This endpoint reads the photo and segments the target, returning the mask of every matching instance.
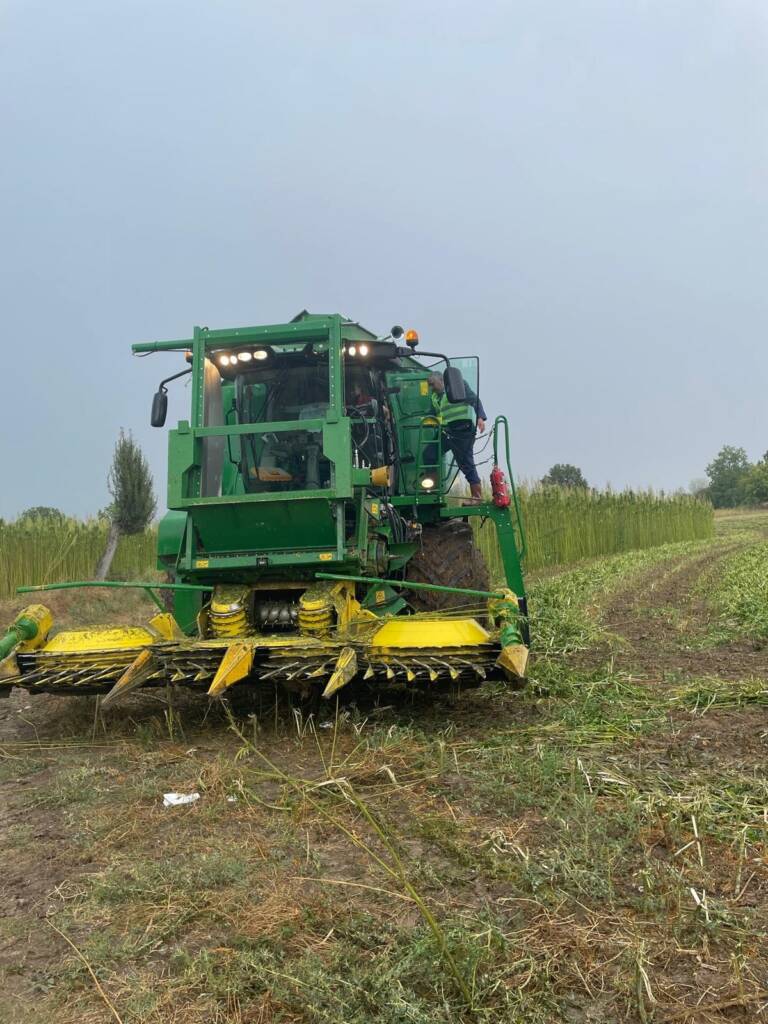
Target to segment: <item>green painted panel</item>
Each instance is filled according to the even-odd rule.
[[[307,499],[300,501],[285,500],[248,503],[221,503],[193,507],[190,512],[196,533],[196,549],[208,552],[262,551],[325,547],[336,550],[336,526],[329,501],[322,499]]]
[[[439,428],[422,426],[423,419],[432,417],[434,413],[427,382],[429,373],[423,369],[421,372],[391,372],[386,374],[387,386],[400,389],[391,399],[397,428],[400,452],[404,459],[400,470],[399,493],[423,494],[420,484],[426,462],[434,464],[439,454]],[[434,477],[440,477],[436,466],[429,474]]]
[[[157,550],[159,568],[165,568],[175,563],[182,549],[182,545],[187,518],[186,512],[169,511],[161,519],[158,528]]]

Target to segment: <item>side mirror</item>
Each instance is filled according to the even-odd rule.
[[[457,367],[449,366],[444,372],[443,376],[445,392],[448,399],[449,403],[461,403],[466,401],[466,389],[465,382],[460,370]]]
[[[151,416],[151,427],[163,427],[166,421],[168,401],[166,390],[162,388],[154,394],[152,403]]]

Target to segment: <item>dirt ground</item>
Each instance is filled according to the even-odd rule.
[[[764,781],[768,741],[768,646],[757,637],[710,642],[721,615],[709,597],[724,563],[768,535],[760,519],[749,534],[725,528],[711,544],[628,573],[619,586],[584,605],[603,630],[588,650],[534,660],[529,689],[519,695],[495,684],[464,694],[457,706],[410,697],[380,706],[342,708],[307,723],[283,702],[236,724],[201,698],[177,698],[171,711],[160,694],[134,696],[109,717],[98,714],[95,700],[16,694],[0,703],[0,1022],[149,1022],[482,1021],[583,1024],[760,1021],[768,1009],[768,793]],[[201,793],[192,807],[164,809],[161,794],[170,791]],[[63,622],[84,612],[71,598],[56,609]],[[114,616],[114,606],[86,609],[90,622]],[[123,619],[141,621],[144,607],[122,607]]]

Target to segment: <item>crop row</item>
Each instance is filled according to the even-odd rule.
[[[548,488],[520,492],[527,545],[527,569],[575,563],[587,558],[652,547],[667,543],[702,539],[713,535],[713,516],[710,504],[685,496],[661,496],[650,493],[582,492]],[[19,585],[92,578],[94,567],[106,544],[108,524],[100,520],[48,519],[32,517],[8,523],[0,521],[0,597],[10,597]],[[144,577],[154,572],[156,536],[154,529],[121,539],[112,568],[111,576],[128,580]],[[488,523],[482,529],[475,518],[477,541],[495,577],[501,576],[501,563],[493,529]]]
[[[552,566],[574,564],[584,559],[653,547],[668,543],[705,539],[713,535],[714,527],[713,511],[710,504],[687,495],[668,496],[651,492],[601,492],[553,488],[520,489],[519,495],[527,549],[526,565],[529,570]],[[502,576],[501,561],[493,529],[487,525],[476,530],[477,540],[494,577]]]

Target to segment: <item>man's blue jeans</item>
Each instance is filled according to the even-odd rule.
[[[444,428],[442,435],[443,450],[452,452],[461,471],[470,485],[481,483],[474,461],[474,445],[476,433],[475,424],[469,420],[462,420],[450,424]],[[428,447],[425,454],[427,462],[432,463],[437,457],[436,445]]]

